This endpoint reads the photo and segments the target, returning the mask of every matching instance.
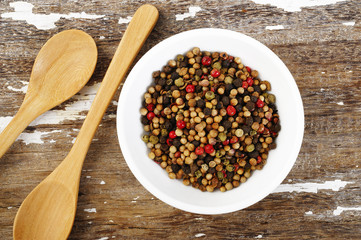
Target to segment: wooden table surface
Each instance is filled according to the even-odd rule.
[[[182,31],[203,27],[214,27],[228,29],[246,34],[265,44],[281,58],[294,76],[303,100],[305,115],[305,132],[302,147],[294,167],[282,184],[271,194],[253,206],[233,213],[213,216],[188,213],[171,207],[150,194],[135,178],[124,161],[116,135],[116,111],[120,88],[107,111],[91,145],[84,164],[80,185],[79,201],[74,226],[68,239],[291,239],[361,239],[361,76],[361,2],[336,0],[314,1],[307,0],[291,1],[246,0],[242,1],[160,1],[147,1],[155,5],[160,13],[159,21],[137,58],[137,60],[148,50],[162,40]],[[34,0],[23,2],[3,0],[0,5],[0,129],[4,128],[18,110],[25,94],[33,62],[42,45],[54,34],[66,29],[77,28],[85,31],[95,39],[98,48],[99,58],[94,74],[86,86],[74,97],[36,119],[24,132],[0,160],[0,239],[11,239],[13,220],[20,205],[29,192],[61,162],[69,151],[80,128],[110,61],[132,15],[144,1],[95,0],[91,1],[65,0]]]

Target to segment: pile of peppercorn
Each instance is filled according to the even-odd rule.
[[[184,185],[190,185],[203,191],[213,192],[217,187],[223,192],[238,186],[246,181],[254,170],[260,170],[266,163],[269,151],[276,147],[275,140],[280,130],[279,116],[275,104],[275,96],[269,92],[271,88],[270,82],[260,80],[257,71],[243,65],[240,58],[231,56],[224,52],[220,53],[203,51],[196,47],[184,55],[178,55],[175,60],[170,60],[162,70],[153,73],[154,84],[150,86],[144,96],[143,106],[140,111],[142,124],[146,133],[142,138],[150,150],[149,157],[167,171],[171,179],[183,179]]]

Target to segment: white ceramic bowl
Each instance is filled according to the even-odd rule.
[[[138,62],[131,71],[123,87],[119,100],[117,114],[117,130],[119,141],[123,155],[129,167],[135,176],[144,187],[155,196],[169,205],[189,212],[203,214],[219,214],[233,212],[247,207],[261,200],[269,194],[284,180],[291,169],[298,155],[302,141],[304,129],[304,115],[301,97],[294,79],[284,63],[268,48],[254,39],[243,34],[228,30],[216,29],[196,29],[177,34],[159,43],[146,53]],[[247,182],[232,190],[223,193],[219,191],[211,192],[203,192],[190,186],[184,186],[181,180],[170,180],[165,170],[148,158],[148,150],[145,144],[141,139],[143,132],[143,127],[140,121],[140,111],[143,95],[152,82],[152,72],[161,69],[170,59],[174,59],[177,54],[183,54],[196,46],[205,51],[213,51],[226,52],[231,55],[240,57],[244,64],[258,70],[261,79],[270,81],[280,116],[281,130],[277,139],[277,148],[270,151],[267,163],[262,170],[254,172]]]

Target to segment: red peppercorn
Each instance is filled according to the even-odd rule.
[[[232,144],[236,143],[237,141],[238,143],[238,137],[234,136],[233,135],[229,142]]]
[[[166,140],[166,144],[167,143],[169,147],[170,145],[171,147],[172,143],[173,140],[169,138]]]
[[[250,78],[246,78],[248,79],[246,80],[248,85],[251,86],[252,86],[254,82],[252,78],[248,77]]]
[[[150,112],[154,111],[155,107],[154,104],[151,103],[147,105],[147,110]]]
[[[256,103],[256,104],[258,108],[262,108],[264,106],[264,102],[262,100],[258,99]]]
[[[237,172],[239,168],[239,164],[235,164],[234,167],[235,167],[234,172]]]
[[[170,131],[169,133],[169,137],[172,139],[176,138],[177,136],[175,132],[176,131]]]
[[[245,81],[243,81],[242,84],[242,88],[247,89],[248,87],[248,83]]]
[[[221,143],[225,146],[229,144],[230,140],[228,139],[227,139]]]
[[[195,86],[191,84],[188,84],[186,87],[186,92],[189,93],[193,93],[195,90]]]
[[[220,71],[217,69],[212,69],[211,74],[212,77],[218,77],[220,75]]]
[[[214,152],[214,149],[212,145],[211,144],[207,144],[204,148],[206,153],[210,154]]]
[[[250,74],[251,72],[251,68],[247,66],[246,67],[247,70]]]
[[[178,120],[177,123],[176,122],[178,128],[181,129],[185,128],[186,126],[186,125],[185,121],[181,120]]]
[[[181,156],[181,152],[180,151],[176,151],[178,152],[175,152],[174,157],[179,158]]]
[[[205,152],[204,151],[203,147],[198,146],[195,150],[196,155],[201,155]]]
[[[197,147],[195,151],[196,154],[198,155],[202,155],[204,152],[204,148],[200,147]]]
[[[208,79],[208,75],[207,74],[203,74],[201,77],[201,79]]]
[[[260,163],[262,160],[261,156],[258,156],[257,159],[257,163]]]
[[[147,117],[147,119],[151,121],[155,116],[154,112],[148,112]]]
[[[204,56],[202,59],[202,64],[205,66],[209,66],[210,65],[212,61],[211,57],[207,56]]]
[[[231,105],[229,105],[226,110],[227,110],[227,114],[230,116],[232,116],[236,114],[236,109]]]

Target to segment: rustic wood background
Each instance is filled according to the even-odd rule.
[[[57,166],[69,151],[86,114],[86,110],[104,74],[127,25],[127,17],[132,16],[138,6],[146,2],[154,4],[160,12],[159,22],[137,58],[163,39],[183,31],[203,27],[213,27],[229,29],[246,34],[265,44],[281,58],[293,74],[302,95],[305,113],[305,132],[303,144],[295,166],[280,187],[260,202],[246,209],[228,214],[212,216],[193,214],[178,210],[160,201],[143,188],[128,169],[118,144],[115,122],[116,104],[121,88],[108,109],[94,139],[85,162],[81,180],[78,207],[74,226],[69,239],[295,239],[361,239],[361,76],[361,1],[329,1],[328,5],[307,7],[307,2],[317,6],[317,1],[304,0],[288,4],[306,6],[300,9],[256,3],[261,0],[229,1],[144,1],[94,0],[90,1],[64,0],[31,0],[33,14],[44,14],[57,13],[64,14],[84,12],[97,18],[62,18],[55,22],[55,26],[46,30],[25,21],[14,19],[5,14],[15,12],[13,1],[1,0],[0,5],[0,103],[0,124],[3,128],[18,109],[22,102],[34,59],[42,45],[54,34],[63,30],[73,28],[84,30],[94,38],[98,46],[99,58],[95,72],[85,89],[71,99],[40,117],[27,129],[0,160],[0,239],[11,239],[13,220],[20,205],[29,192]],[[282,4],[288,1],[273,1]]]

